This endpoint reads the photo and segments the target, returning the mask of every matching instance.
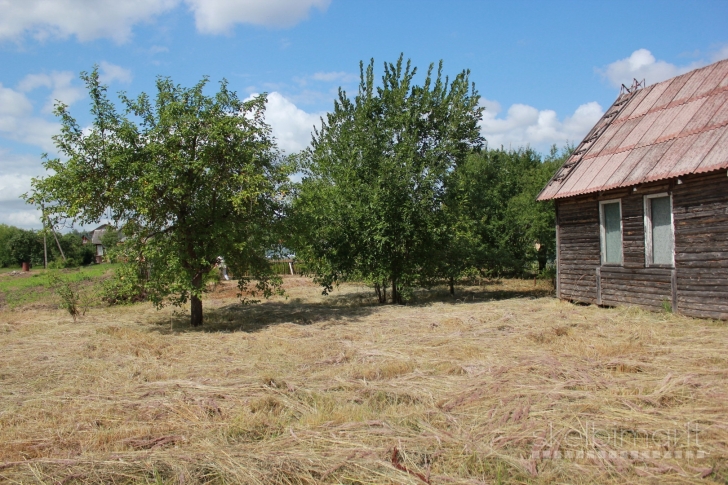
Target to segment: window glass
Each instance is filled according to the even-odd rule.
[[[651,213],[652,249],[653,264],[672,264],[673,244],[672,226],[670,200],[669,196],[650,199]]]
[[[622,257],[621,219],[620,202],[602,204],[604,233],[604,245],[603,243],[604,252],[603,263],[617,264],[621,263]]]

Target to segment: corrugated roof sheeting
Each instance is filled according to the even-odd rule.
[[[643,182],[643,181],[659,163],[667,150],[671,147],[675,140],[674,139],[667,142],[647,146],[648,150],[632,169],[628,175],[621,181],[620,186],[631,185],[635,185]]]
[[[728,130],[724,130],[723,136],[716,143],[711,150],[703,159],[695,171],[695,173],[700,173],[728,167],[728,150],[724,147],[728,146]]]
[[[602,118],[581,145],[583,152],[572,156],[565,165],[575,164],[558,172],[539,196],[539,200],[567,197],[676,177],[688,174],[728,168],[728,59],[631,93],[626,105],[620,107],[618,103],[626,98],[620,97],[607,112],[611,113],[621,108],[621,112],[611,120],[607,117]],[[588,140],[595,133],[601,133],[597,140]]]
[[[706,80],[715,69],[715,64],[704,69],[698,70],[690,77],[683,87],[677,94],[671,104],[679,104],[687,101],[692,97],[693,97],[696,91]]]
[[[699,97],[707,95],[719,86],[722,81],[728,80],[728,63],[719,63],[714,65],[715,67],[696,91],[693,95],[693,97]]]
[[[669,123],[665,129],[655,141],[659,143],[676,137],[684,130],[687,125],[705,103],[706,98],[702,98],[682,105],[672,109],[680,109],[671,120],[667,120]]]

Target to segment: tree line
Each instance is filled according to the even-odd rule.
[[[45,159],[44,165],[53,175],[35,179],[26,199],[56,218],[89,225],[108,215],[122,231],[127,288],[130,275],[143,275],[144,293],[158,305],[191,303],[191,324],[203,323],[201,296],[221,255],[239,280],[240,289],[264,296],[280,291],[281,280],[273,272],[269,260],[290,250],[327,293],[340,281],[355,280],[369,282],[381,302],[405,303],[414,288],[448,282],[453,293],[460,277],[521,275],[532,268],[543,271],[555,254],[554,211],[550,203],[536,203],[535,197],[570,152],[554,148],[544,157],[527,147],[515,150],[488,147],[478,130],[483,108],[466,69],[450,79],[439,66],[430,65],[421,84],[417,84],[417,69],[401,56],[395,63],[386,63],[380,80],[375,79],[374,62],[360,64],[360,84],[354,97],[341,89],[330,113],[314,129],[310,146],[296,155],[282,156],[265,121],[265,94],[242,102],[223,80],[216,94],[206,95],[207,77],[190,89],[174,84],[170,78],[158,77],[154,99],[143,93],[134,99],[120,92],[121,111],[109,98],[96,70],[81,74],[90,95],[93,123],[82,129],[62,103],[55,107],[63,129],[53,138],[63,158]]]
[[[0,224],[0,267],[19,267],[24,261],[35,267],[43,267],[47,256],[49,267],[76,267],[93,263],[95,256],[94,248],[91,244],[84,245],[82,239],[83,233],[73,230],[64,234],[56,234],[55,237],[49,233],[45,235],[45,244],[43,231],[26,230],[5,224]]]

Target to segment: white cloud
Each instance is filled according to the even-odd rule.
[[[132,76],[131,71],[122,67],[102,60],[99,66],[99,82],[106,84],[110,84],[117,81],[123,83],[130,83],[132,80]]]
[[[52,151],[54,147],[51,137],[59,131],[59,124],[51,122],[33,115],[33,106],[24,93],[5,87],[0,83],[0,135],[10,139],[39,146],[48,151]]]
[[[271,127],[279,148],[287,153],[294,153],[307,147],[311,140],[311,135],[314,126],[320,125],[320,118],[324,114],[307,113],[299,108],[287,98],[277,92],[272,92],[267,95],[267,102],[265,116],[266,121]],[[252,99],[258,94],[252,94],[248,99]]]
[[[310,10],[314,7],[322,11],[328,7],[331,0],[184,0],[194,14],[198,31],[209,34],[217,34],[228,33],[235,24],[244,23],[274,27],[290,27],[307,18]]]
[[[64,39],[75,35],[80,42],[100,38],[109,38],[118,43],[125,43],[131,36],[134,25],[143,22],[152,22],[155,17],[186,4],[193,13],[198,31],[210,34],[228,33],[235,24],[244,23],[274,27],[290,27],[305,19],[313,7],[323,11],[328,7],[331,0],[92,0],[0,0],[0,40],[20,40],[28,35],[40,41],[56,38]]]
[[[16,154],[0,149],[0,222],[26,228],[40,228],[39,216],[33,207],[28,205],[19,197],[31,189],[31,177],[41,175],[44,170],[42,166],[40,157]]]
[[[728,46],[723,46],[709,55],[709,61],[701,59],[685,65],[680,66],[661,60],[657,60],[649,50],[643,48],[635,51],[628,57],[614,62],[596,70],[615,87],[619,87],[623,84],[630,86],[635,78],[639,81],[645,80],[647,85],[654,84],[701,67],[713,62],[728,58]]]
[[[40,221],[40,211],[27,207],[29,208],[12,211],[0,210],[0,223],[6,224],[26,229],[39,229],[43,226]]]
[[[515,104],[510,107],[504,117],[499,117],[502,108],[498,102],[485,99],[481,99],[481,104],[486,108],[480,125],[482,134],[487,140],[489,147],[496,148],[501,146],[514,148],[529,146],[538,150],[545,151],[552,145],[562,146],[567,143],[578,143],[599,119],[603,114],[603,109],[597,102],[591,102],[579,106],[572,115],[559,120],[557,113],[552,110],[539,110],[531,106],[520,104]]]
[[[79,0],[5,0],[0,3],[3,9],[0,18],[0,39],[19,39],[29,34],[39,40],[51,38],[65,38],[75,35],[81,42],[97,38],[110,38],[119,43],[127,41],[131,35],[132,26],[138,22],[147,21],[177,5],[180,0],[95,0],[91,1]]]
[[[74,74],[69,71],[53,71],[51,74],[31,74],[26,76],[19,82],[18,87],[19,91],[26,93],[41,87],[52,89],[47,102],[43,108],[44,112],[48,113],[52,112],[54,105],[58,100],[69,106],[81,99],[84,95],[83,89],[71,85],[75,78]]]
[[[27,192],[30,188],[31,176],[24,174],[0,174],[0,202],[11,201],[17,200],[21,195]]]

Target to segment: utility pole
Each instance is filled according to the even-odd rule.
[[[41,204],[43,223],[44,228],[43,233],[44,258],[44,269],[47,269],[47,265],[48,263],[47,258],[47,230],[46,226],[45,217],[44,204]]]

